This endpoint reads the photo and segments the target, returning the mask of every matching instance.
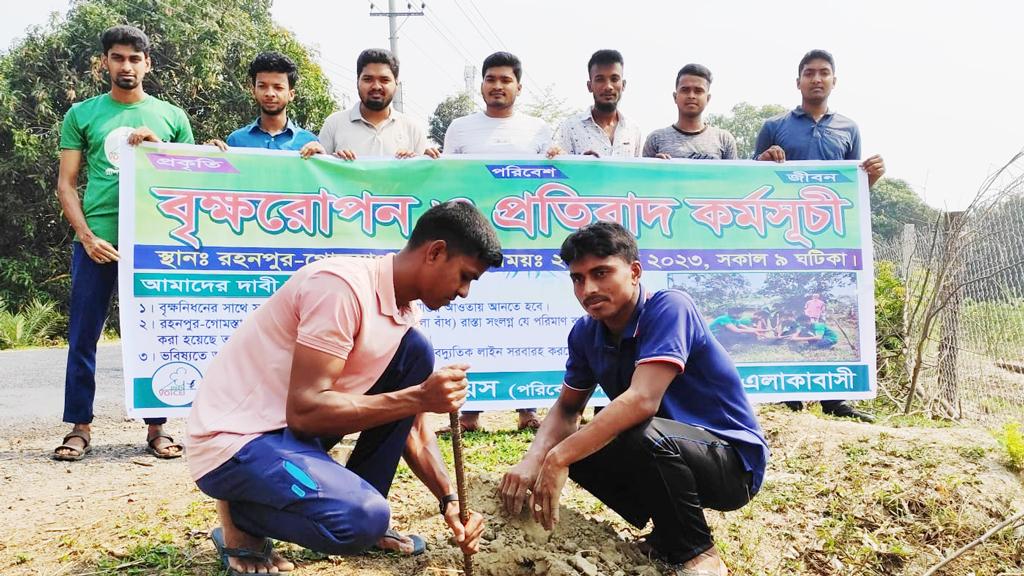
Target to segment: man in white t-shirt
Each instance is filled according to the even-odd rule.
[[[551,143],[552,130],[543,119],[515,112],[514,104],[522,89],[522,65],[517,56],[507,52],[495,52],[483,61],[481,93],[486,106],[486,110],[453,120],[445,134],[443,150],[444,154],[485,154],[506,156],[511,158],[546,153]],[[535,409],[519,409],[518,429],[539,428],[540,422]],[[460,416],[460,425],[465,431],[479,430],[479,412],[463,411]]]
[[[552,131],[545,121],[539,118],[514,112],[514,104],[522,89],[521,79],[522,69],[520,60],[513,54],[506,52],[497,52],[484,59],[481,93],[486,106],[486,110],[453,120],[445,134],[443,152],[449,154],[498,154],[507,156],[542,154],[546,152],[551,142]]]

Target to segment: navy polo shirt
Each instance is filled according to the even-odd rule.
[[[299,127],[292,121],[288,120],[285,129],[276,135],[271,135],[260,127],[258,117],[255,121],[231,133],[226,140],[227,145],[233,147],[261,148],[279,150],[300,150],[307,142],[317,141],[316,135]]]
[[[817,122],[799,106],[793,110],[766,120],[758,135],[755,146],[754,159],[772,145],[779,145],[785,152],[786,160],[859,160],[861,155],[859,129],[854,121],[843,115],[829,111]]]
[[[566,365],[565,386],[586,392],[598,385],[613,400],[629,388],[636,365],[648,362],[666,362],[677,365],[682,371],[668,386],[656,416],[704,429],[734,446],[752,477],[752,495],[760,489],[769,456],[768,447],[732,360],[711,333],[691,297],[682,291],[670,289],[648,295],[641,285],[636,309],[618,344],[603,323],[585,315],[574,324],[568,339],[569,358]]]

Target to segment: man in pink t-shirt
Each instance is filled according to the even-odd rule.
[[[424,413],[448,413],[458,410],[467,397],[466,365],[460,364],[433,370],[434,354],[428,338],[414,326],[419,322],[415,300],[434,310],[469,294],[469,285],[491,267],[502,265],[501,249],[493,228],[482,214],[469,203],[449,202],[431,208],[418,220],[405,249],[381,258],[336,257],[305,265],[241,325],[211,363],[189,414],[187,444],[190,472],[202,491],[217,500],[221,525],[211,535],[225,565],[233,574],[291,570],[291,564],[271,550],[269,538],[292,542],[325,554],[357,554],[373,546],[414,554],[424,550],[422,537],[401,535],[389,529],[390,511],[386,498],[401,456],[408,465],[438,499],[441,511],[463,553],[476,553],[484,526],[481,514],[472,512],[464,525],[459,518],[459,506],[433,433],[425,428]],[[360,436],[345,467],[334,461],[326,452],[345,435],[358,432]]]
[[[824,312],[826,305],[825,301],[821,299],[820,294],[815,293],[811,295],[810,299],[805,303],[804,314],[809,317],[812,321],[817,322],[820,320]]]

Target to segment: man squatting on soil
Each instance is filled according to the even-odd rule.
[[[476,553],[484,526],[482,515],[473,511],[464,525],[459,518],[459,506],[433,431],[426,429],[424,413],[450,413],[460,408],[467,397],[466,365],[456,364],[433,371],[434,355],[430,341],[418,328],[417,300],[434,310],[468,294],[470,283],[503,261],[498,238],[486,218],[469,203],[447,202],[427,210],[416,224],[407,245],[397,254],[375,259],[340,256],[304,266],[240,326],[211,363],[188,419],[187,447],[190,472],[201,490],[216,500],[221,525],[211,536],[231,574],[286,571],[293,566],[273,551],[268,538],[293,542],[318,552],[341,555],[357,554],[373,546],[414,554],[424,551],[423,538],[403,536],[389,529],[390,513],[387,497],[400,456],[440,502],[440,510],[464,554]],[[333,460],[327,453],[345,434],[361,433],[345,467]]]
[[[575,231],[563,243],[559,254],[569,269],[575,295],[588,315],[578,320],[568,336],[568,357],[563,388],[523,460],[504,475],[498,490],[507,511],[518,515],[527,501],[535,519],[550,531],[558,520],[559,496],[568,476],[633,525],[643,527],[650,518],[655,527],[642,545],[671,564],[678,564],[677,576],[723,576],[728,573],[716,550],[702,508],[726,511],[741,508],[759,491],[770,452],[731,358],[711,333],[691,297],[678,290],[647,291],[640,283],[642,271],[635,237],[618,223],[598,222]],[[579,427],[580,416],[597,384],[612,401],[589,424]]]

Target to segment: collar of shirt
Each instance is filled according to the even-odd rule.
[[[793,115],[799,117],[805,117],[813,122],[815,122],[813,118],[803,110],[802,106],[798,105],[792,112]],[[834,115],[834,111],[829,108],[822,117],[822,121],[823,120],[830,118]]]
[[[391,316],[399,324],[413,326],[419,321],[417,309],[411,305],[402,309],[398,307],[394,286],[394,254],[388,254],[378,260],[377,277],[377,286],[376,291],[381,315]]]
[[[252,123],[246,126],[250,134],[259,133],[270,134],[260,126],[260,117],[257,117]],[[293,121],[289,118],[284,129],[279,134],[290,132],[294,135],[297,131],[297,128]]]
[[[579,121],[584,124],[588,123],[603,131],[603,128],[593,119],[593,107],[579,114]],[[618,121],[617,119],[616,131],[620,128],[624,129],[628,127],[629,124],[624,114],[619,110],[617,110]]]
[[[623,331],[619,343],[620,345],[624,340],[635,339],[639,334],[639,319],[648,297],[645,289],[641,283],[639,286],[639,293],[636,305],[629,322]],[[595,322],[598,326],[597,335],[598,345],[607,348],[613,348],[617,349],[620,346],[615,343],[614,335],[608,329],[603,322]]]
[[[376,126],[365,119],[362,115],[360,105],[358,104],[349,110],[349,118],[350,122],[359,122],[366,126],[375,130],[383,129],[387,125],[396,121],[397,112],[393,107],[389,107],[389,115],[387,119],[378,126]]]

